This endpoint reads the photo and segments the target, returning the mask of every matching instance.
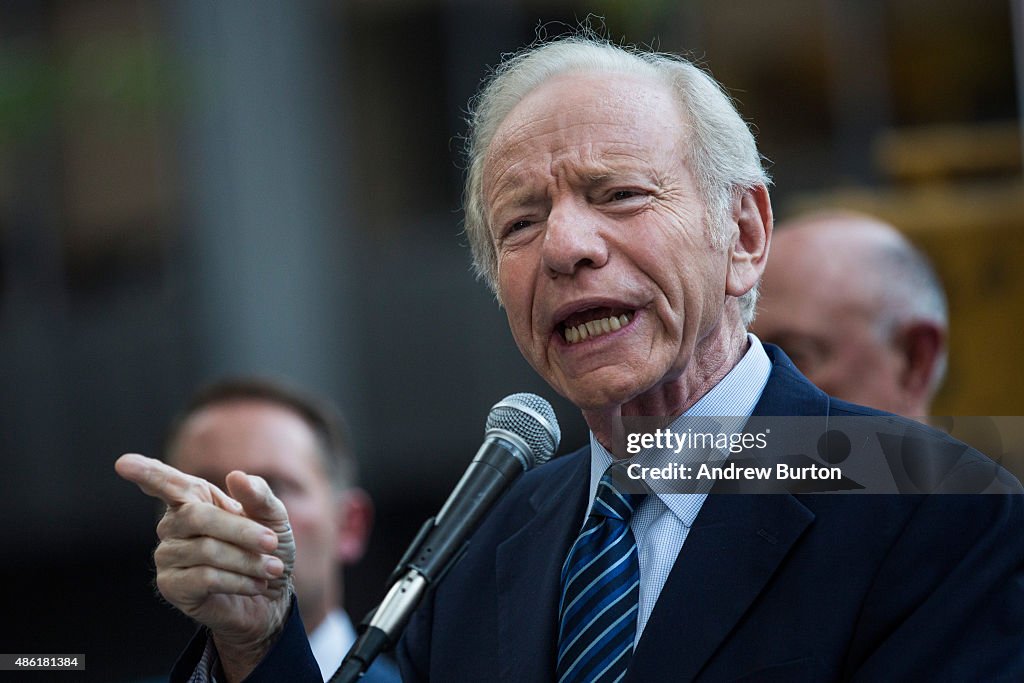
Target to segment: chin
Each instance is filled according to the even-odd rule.
[[[616,409],[632,400],[642,392],[641,387],[636,384],[635,380],[618,382],[610,381],[590,381],[571,384],[559,392],[580,409],[586,411],[596,411],[612,409]]]

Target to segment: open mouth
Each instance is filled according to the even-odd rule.
[[[605,335],[618,330],[627,325],[635,317],[635,311],[627,309],[615,309],[603,307],[590,309],[572,314],[559,324],[558,328],[565,341],[570,345],[582,342],[588,339]]]

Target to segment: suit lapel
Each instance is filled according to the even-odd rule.
[[[772,370],[762,395],[754,409],[751,417],[778,416],[828,416],[830,398],[805,378],[786,355],[779,348],[769,344],[764,344],[765,350],[772,362]]]
[[[637,646],[627,680],[641,682],[663,678],[666,653],[672,653],[674,680],[694,680],[770,580],[786,555],[815,518],[812,512],[790,494],[729,495],[712,493],[707,498],[681,550]],[[828,415],[829,398],[803,378],[785,355],[772,345],[764,345],[774,366],[765,389],[753,412],[752,418],[779,415]]]
[[[582,523],[589,483],[590,449],[586,448],[581,452],[566,457],[575,457],[579,462],[569,463],[562,475],[549,477],[530,498],[531,518],[520,530],[498,546],[496,560],[498,595],[499,665],[501,680],[511,682],[553,680],[557,651],[558,604],[561,590],[560,577],[562,563]]]
[[[814,515],[791,495],[745,495],[713,494],[708,496],[669,576],[638,644],[628,678],[633,681],[657,680],[659,672],[664,675],[666,653],[672,653],[674,680],[693,680],[767,583],[792,546],[812,522]]]
[[[695,677],[756,598],[798,538],[813,521],[813,514],[791,495],[720,495],[710,495],[698,516],[640,640],[628,678],[635,681],[664,680],[666,652],[673,660],[674,679],[687,680]],[[573,458],[558,475],[547,477],[530,498],[530,520],[496,548],[496,575],[498,590],[499,668],[501,681],[553,681],[557,647],[557,629],[561,565],[582,524],[589,483],[590,449],[585,448],[564,458]],[[779,349],[765,345],[774,368],[753,416],[788,415],[827,415],[828,397],[807,382]]]

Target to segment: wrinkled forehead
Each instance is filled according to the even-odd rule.
[[[670,88],[658,79],[636,74],[587,72],[558,75],[538,86],[513,107],[498,126],[487,152],[484,165],[484,195],[491,201],[497,188],[516,176],[516,167],[528,158],[550,160],[556,168],[560,159],[571,161],[587,174],[598,176],[620,163],[657,164],[663,155],[675,153],[686,129],[679,106]]]
[[[315,433],[301,416],[286,406],[259,399],[239,399],[202,406],[184,420],[168,454],[172,461],[195,460],[205,463],[229,462],[234,467],[251,463],[266,467],[279,464],[283,467],[296,466],[301,463],[321,468],[321,449]]]
[[[488,147],[488,161],[497,150],[527,133],[524,129],[533,124],[546,122],[554,124],[571,125],[575,119],[602,122],[608,125],[635,125],[647,119],[655,111],[669,111],[676,115],[675,124],[682,126],[682,116],[669,85],[657,76],[622,72],[584,72],[560,73],[544,81],[530,91],[513,106],[498,124]]]

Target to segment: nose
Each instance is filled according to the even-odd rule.
[[[602,234],[600,221],[592,209],[578,198],[557,203],[553,205],[548,216],[542,251],[544,266],[550,276],[554,279],[560,275],[574,275],[581,268],[599,268],[605,265],[608,259],[608,246]]]

